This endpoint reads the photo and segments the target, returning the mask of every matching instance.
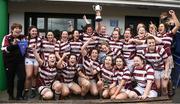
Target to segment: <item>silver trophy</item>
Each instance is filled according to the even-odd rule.
[[[95,21],[96,20],[98,22],[102,21],[101,13],[102,9],[102,6],[98,5],[93,5],[93,9],[96,13]]]

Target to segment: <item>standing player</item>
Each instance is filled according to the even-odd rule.
[[[31,26],[30,28],[29,26],[28,33],[28,38],[27,36],[28,42],[28,46],[25,60],[26,74],[25,88],[24,91],[24,99],[28,99],[29,92],[29,88],[32,87],[31,90],[32,88],[31,92],[31,96],[29,97],[34,98],[36,95],[36,79],[38,72],[38,67],[39,69],[38,65],[39,66],[37,61],[34,56],[32,48],[35,44],[37,46],[38,54],[40,53],[41,39],[39,38],[39,34],[38,30],[35,26]]]

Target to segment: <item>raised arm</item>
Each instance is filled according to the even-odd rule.
[[[87,55],[86,48],[88,45],[92,40],[96,40],[98,38],[95,36],[91,36],[93,37],[89,38],[81,48],[81,52],[82,56],[83,56]]]
[[[157,35],[157,28],[155,24],[151,21],[150,20],[149,29],[149,33],[155,36]]]
[[[57,59],[60,60],[61,56],[60,58],[59,51],[59,47],[60,47],[58,42],[56,42],[55,47],[55,54]]]
[[[100,33],[101,27],[102,26],[101,22],[96,22],[96,32],[99,33]]]
[[[33,51],[33,55],[34,53],[35,58],[38,62],[40,66],[42,65],[44,61],[40,58],[38,51],[37,53],[36,45],[34,45],[32,49]]]
[[[62,57],[61,57],[57,63],[57,68],[62,68],[62,64],[65,57],[71,53],[68,52],[66,53],[64,53]]]
[[[137,44],[144,44],[146,42],[144,40],[134,39],[133,38],[129,40],[128,43],[132,43],[133,42]]]
[[[59,52],[55,52],[56,57],[59,61],[61,58],[59,54]]]
[[[85,14],[83,17],[83,18],[86,24],[90,24],[90,23],[87,18]]]
[[[82,56],[88,55],[87,54],[86,48],[92,39],[93,38],[89,38],[81,48],[81,52]]]
[[[156,44],[159,44],[163,42],[162,39],[156,36],[149,33],[148,32],[148,36],[151,36],[155,38]]]
[[[175,26],[172,30],[172,33],[175,34],[176,34],[176,33],[180,27],[180,24],[178,19],[174,11],[172,10],[170,10],[169,13],[172,17],[173,20],[175,24]]]

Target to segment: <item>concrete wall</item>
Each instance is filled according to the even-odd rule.
[[[94,4],[86,3],[80,3],[54,2],[9,2],[9,19],[10,25],[15,22],[18,22],[24,25],[24,12],[36,12],[55,13],[71,13],[88,14],[92,14],[96,13],[92,10],[92,5]],[[110,27],[110,20],[115,19],[119,21],[119,27],[123,29],[121,30],[124,30],[125,22],[125,16],[156,16],[158,17],[161,12],[169,10],[169,8],[161,8],[155,7],[157,8],[147,7],[135,7],[137,6],[130,7],[122,5],[109,5],[105,4],[107,5],[103,5],[103,9],[102,13],[103,19],[103,24],[107,26],[107,30],[109,34],[110,32],[111,34],[113,27]],[[176,13],[179,15],[178,13],[180,13],[180,9],[175,9]],[[23,32],[24,34],[24,30],[23,28]]]

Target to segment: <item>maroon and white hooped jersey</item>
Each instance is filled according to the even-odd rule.
[[[55,44],[57,43],[46,41],[48,40],[42,40],[42,44],[41,51],[44,58],[46,61],[48,58],[48,57],[51,53],[55,53]]]
[[[122,56],[122,50],[120,49],[115,48],[114,50],[111,50],[106,54],[112,56],[113,60],[117,58],[118,56]]]
[[[150,52],[148,48],[144,49],[143,52],[143,57],[152,65],[155,70],[161,70],[165,68],[165,61],[163,60],[167,59],[168,56],[167,55],[166,50],[165,52],[164,48],[159,48],[161,47],[156,46],[154,52]]]
[[[55,50],[57,53],[58,51],[61,57],[63,54],[64,53],[70,52],[70,48],[71,49],[69,41],[65,42],[59,41],[58,40],[55,46]]]
[[[114,68],[110,69],[108,69],[105,67],[106,66],[102,64],[100,68],[100,71],[102,80],[109,82],[109,84],[112,84],[114,80]]]
[[[100,69],[100,66],[98,61],[94,61],[88,57],[86,56],[84,56],[83,59],[83,65],[85,73],[85,75],[87,75],[90,79],[90,80],[94,78],[94,75],[92,73],[93,70],[97,70],[99,73]]]
[[[137,86],[138,85],[142,87],[145,88],[147,84],[147,80],[149,80],[154,81],[155,77],[154,76],[154,70],[151,66],[147,64],[148,65],[145,65],[141,68],[134,67],[133,69],[133,73],[132,74],[134,78],[137,82]]]
[[[94,47],[98,46],[98,39],[94,40],[90,41],[90,42],[87,47],[88,49],[91,48],[96,48]],[[92,37],[87,34],[85,32],[83,35],[83,41],[84,43],[90,39]]]
[[[38,38],[32,38],[28,40],[28,44],[26,56],[27,58],[31,58],[35,59],[35,57],[33,53],[32,47],[35,45],[36,45],[36,49],[38,50],[38,54],[39,53],[41,46],[41,38],[37,37]]]
[[[135,56],[136,52],[136,45],[134,43],[128,44],[124,42],[123,43],[123,48],[122,49],[123,53],[123,57],[126,59],[131,59]]]
[[[110,38],[108,34],[103,34],[105,35],[99,34],[98,38],[99,36],[98,40],[99,38],[99,41],[104,41],[109,42]]]
[[[111,49],[111,50],[118,49],[122,50],[123,44],[121,41],[115,41],[111,40],[109,41],[109,45]]]
[[[81,52],[81,48],[83,44],[84,43],[80,40],[76,41],[70,41],[71,52],[70,50],[70,52],[76,55],[78,56],[76,57],[79,57],[81,53],[80,50]]]
[[[117,82],[118,82],[123,79],[124,81],[125,79],[126,83],[130,83],[131,75],[131,74],[128,68],[127,67],[123,67],[122,69],[115,68],[114,71],[114,79],[113,80]]]
[[[160,36],[158,37],[162,39],[162,43],[158,44],[165,49],[168,55],[168,56],[172,54],[171,51],[171,47],[173,39],[173,35],[172,31],[168,31],[170,32],[167,32],[163,34],[159,34],[156,36]]]
[[[107,34],[105,35],[99,35],[97,41],[98,39],[98,46],[100,47],[103,42],[105,42],[109,43],[110,38]]]
[[[76,65],[71,66],[67,63],[66,62],[64,66],[62,67],[65,67],[61,69],[61,71],[62,69],[61,74],[63,78],[63,82],[65,83],[69,83],[73,82],[75,76],[78,71],[80,71],[80,67],[76,64]]]
[[[40,82],[41,80],[40,84],[44,86],[51,86],[52,83],[55,79],[57,74],[57,70],[56,66],[52,67],[49,67],[48,62],[47,62],[43,61],[45,62],[39,67],[41,68],[40,73]]]
[[[136,47],[136,55],[142,55],[143,51],[147,46],[147,44],[143,43],[145,44],[137,44]]]

